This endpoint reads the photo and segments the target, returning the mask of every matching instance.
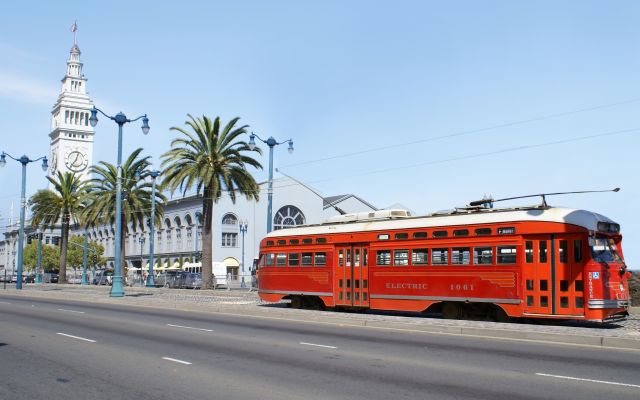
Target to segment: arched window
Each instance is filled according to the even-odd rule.
[[[276,213],[274,217],[273,225],[273,229],[276,230],[305,224],[305,219],[304,215],[301,210],[296,207],[291,205],[287,205],[279,209]]]
[[[222,223],[224,225],[237,225],[237,221],[238,221],[237,217],[234,214],[228,213],[223,216]]]

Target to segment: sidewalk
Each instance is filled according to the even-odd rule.
[[[446,320],[418,315],[392,315],[395,313],[351,313],[290,309],[283,303],[278,304],[262,303],[256,293],[245,290],[210,290],[206,291],[157,288],[127,287],[123,298],[109,298],[109,286],[90,286],[45,284],[39,285],[29,284],[23,286],[23,290],[17,291],[13,285],[8,285],[6,290],[0,289],[0,299],[5,295],[123,305],[213,313],[223,313],[252,317],[284,319],[312,323],[326,323],[353,326],[363,326],[384,329],[396,329],[421,332],[478,336],[497,338],[565,343],[640,350],[640,307],[631,308],[631,317],[625,321],[605,325],[585,322],[559,323],[552,325],[538,325],[531,323],[500,323],[477,321]]]

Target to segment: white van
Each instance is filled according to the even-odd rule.
[[[227,287],[227,266],[222,262],[212,262],[212,272],[215,277],[215,287]],[[197,263],[185,263],[182,268],[187,271],[192,272],[201,272],[201,263],[199,262]]]

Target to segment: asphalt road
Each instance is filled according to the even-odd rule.
[[[273,318],[260,318],[49,300],[4,296],[0,302],[0,399],[400,399],[404,398],[421,399],[640,399],[640,351],[489,339],[451,335],[438,335],[398,330],[297,322]]]

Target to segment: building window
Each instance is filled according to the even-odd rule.
[[[274,217],[273,224],[273,229],[276,230],[305,224],[305,217],[303,213],[296,207],[291,205],[287,205],[279,209],[276,213]]]
[[[222,233],[222,247],[237,247],[237,240],[238,234],[236,233]]]
[[[237,217],[234,215],[230,213],[226,214],[225,214],[222,220],[222,224],[225,225],[237,225],[238,221]]]

